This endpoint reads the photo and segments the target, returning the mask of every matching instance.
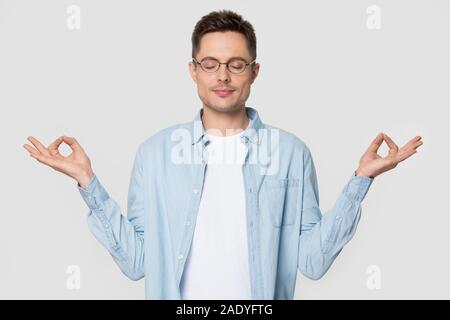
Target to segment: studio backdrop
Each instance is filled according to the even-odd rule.
[[[188,70],[191,53],[191,35],[195,24],[203,15],[218,9],[231,9],[251,22],[256,32],[260,71],[246,105],[257,109],[262,121],[292,132],[309,146],[316,166],[320,196],[320,209],[325,213],[331,208],[368,145],[379,132],[386,132],[401,146],[417,134],[426,142],[418,153],[392,171],[376,177],[362,204],[362,216],[355,235],[338,257],[329,272],[320,280],[313,281],[298,273],[295,299],[332,299],[450,298],[450,213],[449,209],[450,65],[450,0],[259,1],[174,1],[0,0],[0,136],[1,142],[0,299],[144,299],[144,281],[132,281],[123,275],[108,253],[89,231],[86,219],[89,210],[79,194],[74,180],[37,162],[22,147],[31,134],[47,145],[61,135],[74,136],[91,158],[93,169],[109,192],[126,213],[127,192],[135,153],[143,141],[165,127],[192,120],[202,105]],[[385,154],[388,148],[383,144],[381,152]]]

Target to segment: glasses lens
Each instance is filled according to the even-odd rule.
[[[229,66],[229,68],[230,72],[235,73],[240,73],[244,70],[246,66],[245,62],[244,62],[240,60],[233,60],[235,61],[231,61],[228,66]]]
[[[201,66],[205,71],[210,72],[215,72],[218,67],[219,64],[218,61],[211,59],[206,59],[201,62]]]

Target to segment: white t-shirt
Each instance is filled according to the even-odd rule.
[[[210,142],[206,147],[207,157],[207,164],[204,185],[191,248],[186,263],[181,286],[181,293],[182,299],[251,299],[251,289],[248,260],[245,197],[242,167],[247,152],[247,148],[240,138],[243,132],[229,136],[222,136],[208,135]]]

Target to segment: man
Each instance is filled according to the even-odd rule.
[[[297,270],[312,279],[319,279],[324,275],[344,246],[354,235],[361,213],[361,204],[374,178],[411,156],[422,143],[418,135],[400,149],[386,134],[380,133],[372,142],[344,187],[334,207],[323,216],[319,208],[319,196],[315,168],[309,148],[295,135],[262,122],[256,110],[245,106],[251,87],[259,72],[259,65],[256,61],[256,38],[252,25],[231,11],[217,11],[206,15],[196,24],[192,37],[192,60],[188,66],[203,105],[193,121],[175,125],[160,131],[142,143],[136,153],[130,182],[126,217],[116,202],[109,195],[92,169],[90,160],[79,143],[72,137],[62,136],[46,147],[33,137],[28,138],[33,145],[23,145],[35,159],[75,179],[80,192],[89,209],[88,224],[94,235],[110,253],[124,274],[135,281],[145,277],[146,297],[150,299],[293,299]],[[63,141],[71,147],[72,153],[65,158],[57,150]],[[383,158],[376,153],[384,140],[389,147],[389,154]]]

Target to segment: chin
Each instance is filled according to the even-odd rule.
[[[237,105],[233,104],[228,104],[224,105],[220,104],[210,104],[209,107],[215,111],[218,112],[224,112],[224,113],[228,112],[232,112],[238,110],[239,108]]]
[[[213,110],[225,112],[231,112],[239,110],[241,106],[237,101],[228,101],[225,99],[212,99],[211,102],[213,103],[208,104]]]

